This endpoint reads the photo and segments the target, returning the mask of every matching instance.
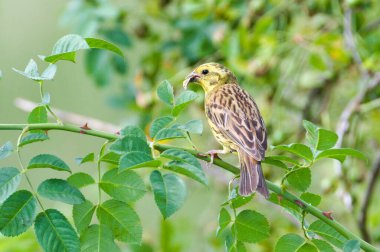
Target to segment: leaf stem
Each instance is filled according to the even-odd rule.
[[[51,114],[58,124],[62,125],[63,124],[61,120],[59,118],[52,110],[49,105],[50,104],[44,104],[44,106],[49,112]],[[40,93],[41,100],[43,100],[44,95],[43,86],[43,81],[39,81]]]
[[[290,192],[286,191],[282,191],[282,189],[274,183],[267,180],[267,187],[273,192],[292,202],[298,202],[298,206],[315,217],[321,220],[348,239],[358,240],[362,249],[369,252],[379,252],[379,250],[350,231],[344,226],[335,220],[330,219],[326,216],[325,216],[321,210],[309,204]],[[120,138],[120,135],[94,130],[85,130],[78,126],[65,124],[61,125],[56,123],[46,123],[42,124],[0,124],[0,130],[21,130],[25,131],[30,130],[59,130],[72,132],[85,134],[102,138],[109,140],[114,140]],[[158,151],[162,151],[175,148],[184,150],[190,153],[199,159],[210,162],[210,157],[194,150],[155,143],[154,146]],[[240,169],[216,157],[213,161],[214,164],[234,174],[239,174]]]

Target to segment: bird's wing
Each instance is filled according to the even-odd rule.
[[[249,155],[259,161],[264,159],[265,151],[267,147],[267,137],[264,123],[257,107],[251,96],[237,85],[224,85],[210,97],[206,105],[207,115],[211,121],[225,137],[229,139],[243,150]]]

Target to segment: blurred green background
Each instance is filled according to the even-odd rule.
[[[341,168],[333,160],[315,164],[311,192],[323,195],[321,209],[333,211],[335,218],[359,234],[359,218],[372,167],[379,154],[380,128],[380,87],[366,88],[367,79],[376,81],[376,74],[380,69],[380,2],[373,0],[330,1],[325,0],[311,1],[230,1],[220,0],[206,1],[176,0],[144,1],[90,0],[54,1],[42,0],[24,1],[0,0],[0,66],[3,76],[0,82],[0,123],[26,123],[27,114],[13,105],[17,97],[39,102],[38,85],[12,71],[12,67],[23,70],[30,58],[38,60],[38,55],[48,55],[56,41],[64,35],[72,33],[106,39],[121,47],[127,58],[125,63],[110,53],[96,50],[79,53],[78,63],[60,62],[55,80],[45,85],[52,98],[51,105],[56,108],[94,118],[117,125],[135,124],[147,129],[151,120],[168,111],[158,102],[155,91],[158,84],[167,78],[179,93],[183,79],[196,65],[211,61],[223,63],[234,71],[243,87],[252,94],[259,106],[268,128],[270,145],[285,144],[303,139],[302,119],[307,119],[328,129],[335,130],[348,103],[361,92],[365,93],[349,119],[350,125],[341,146],[355,148],[365,153],[369,159],[369,163],[348,159]],[[223,241],[215,237],[219,207],[227,198],[227,185],[232,175],[215,167],[206,168],[211,181],[209,188],[187,181],[189,188],[188,198],[182,209],[167,221],[163,222],[150,193],[137,205],[144,228],[144,248],[130,248],[123,244],[126,251],[223,251]],[[25,162],[37,153],[59,154],[76,172],[81,169],[96,170],[92,165],[77,167],[74,158],[98,150],[103,140],[62,132],[49,132],[51,140],[25,149],[22,154]],[[248,207],[264,211],[271,222],[271,238],[259,244],[250,245],[249,251],[273,251],[274,245],[280,236],[288,232],[303,233],[295,220],[283,210],[258,197]],[[39,251],[33,234],[30,232],[17,238],[0,238],[0,251]],[[367,226],[372,243],[380,244],[380,198],[373,197],[368,212]],[[218,146],[206,126],[203,136],[194,136],[194,142],[202,152]],[[204,119],[202,98],[181,117],[185,119]],[[274,167],[264,166],[265,175],[270,181],[279,182],[280,174]],[[41,176],[40,170],[31,171],[34,185],[48,176],[62,176],[54,172]],[[15,144],[17,132],[4,132],[0,133],[0,143],[10,140]],[[1,162],[1,166],[14,165],[17,159],[13,157]],[[71,209],[64,204],[56,205],[69,217]],[[236,156],[228,155],[227,160],[237,163]],[[148,171],[140,170],[140,174],[147,180]],[[95,189],[90,187],[86,194],[95,194]],[[47,67],[46,63],[38,61],[40,68]],[[59,204],[46,200],[47,205]],[[357,48],[349,47],[353,40]],[[374,196],[380,192],[377,185]],[[350,16],[353,21],[345,24]],[[354,34],[350,38],[349,29]]]

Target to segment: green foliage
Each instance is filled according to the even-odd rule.
[[[19,145],[19,147],[33,143],[38,142],[44,141],[49,139],[48,135],[43,133],[31,133],[21,139],[21,141]]]
[[[54,78],[57,69],[57,65],[51,64],[40,74],[38,71],[38,67],[36,62],[32,59],[31,59],[26,67],[24,71],[16,70],[18,69],[13,68],[13,70],[29,79],[40,82],[40,81],[51,80]]]
[[[343,248],[343,252],[359,252],[360,250],[360,242],[357,240],[350,240],[346,241]]]
[[[158,86],[157,91],[157,96],[165,103],[170,106],[172,106],[174,102],[174,98],[173,87],[169,82],[170,81],[165,80]]]
[[[234,223],[234,228],[236,228],[236,233],[237,239],[244,242],[255,243],[260,241],[269,237],[270,233],[269,232],[270,227],[268,222],[264,215],[252,210],[244,210],[238,214]]]
[[[309,225],[308,230],[322,237],[338,248],[343,248],[344,243],[348,240],[347,239],[332,228],[320,220],[318,220],[314,222]]]
[[[80,247],[78,236],[73,228],[64,216],[58,211],[54,209],[47,209],[46,211],[39,213],[36,218],[34,227],[37,238],[40,244],[45,251],[65,251],[70,252],[79,251]]]
[[[88,154],[82,158],[81,157],[77,158],[76,157],[76,162],[79,164],[83,164],[89,162],[93,162],[95,158],[95,154],[94,153],[90,153]]]
[[[169,217],[181,208],[185,200],[186,196],[186,187],[182,179],[174,174],[166,174],[162,175],[159,171],[153,171],[150,176],[150,180],[152,187],[154,195],[155,201],[161,213],[165,219]]]
[[[112,232],[107,226],[103,225],[94,224],[89,227],[88,228],[83,234],[80,239],[81,243],[81,251],[84,252],[100,251],[117,252],[121,250],[117,247],[117,246],[114,241],[114,238]]]
[[[7,167],[3,168],[0,168],[0,203],[1,203],[5,200],[14,192],[15,192],[20,183],[21,177],[21,175],[18,169],[13,167]]]
[[[75,204],[73,207],[72,214],[74,221],[75,226],[79,234],[83,234],[83,231],[87,230],[89,225],[90,225],[93,215],[97,206],[93,205],[91,201],[86,200],[81,204]]]
[[[39,185],[37,190],[38,194],[49,199],[54,200],[60,201],[69,204],[79,204],[84,203],[85,199],[83,195],[77,188],[70,185],[67,181],[60,179],[49,179],[44,181]]]
[[[7,142],[3,145],[0,147],[0,160],[3,159],[4,159],[10,155],[13,151],[13,146],[11,142],[9,141]]]
[[[81,172],[79,172],[71,175],[67,178],[67,182],[72,186],[76,187],[77,188],[81,188],[95,183],[95,181],[89,174]]]
[[[39,154],[31,159],[27,167],[27,169],[44,168],[49,168],[60,171],[66,171],[71,173],[71,171],[69,167],[64,161],[57,157],[53,155],[49,154]]]

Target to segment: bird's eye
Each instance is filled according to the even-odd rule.
[[[209,73],[209,70],[205,69],[203,71],[202,69],[202,74],[206,75],[207,74]]]

